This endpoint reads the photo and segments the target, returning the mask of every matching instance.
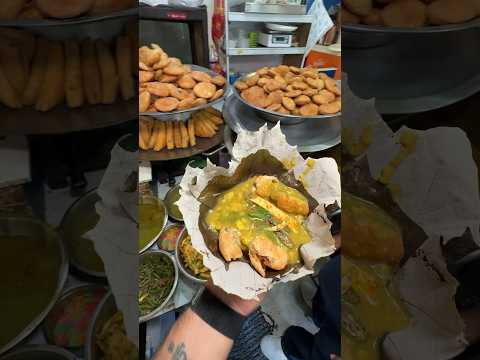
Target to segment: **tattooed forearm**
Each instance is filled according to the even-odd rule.
[[[175,347],[174,341],[170,341],[169,345],[168,346],[168,352],[172,355],[171,360],[188,360],[187,355],[185,349],[185,344],[183,343],[180,344]]]

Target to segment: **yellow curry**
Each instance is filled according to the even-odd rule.
[[[275,270],[280,270],[289,265],[297,264],[300,260],[299,255],[300,246],[311,241],[310,235],[304,225],[305,217],[310,213],[307,198],[297,190],[287,186],[274,177],[268,176],[256,176],[234,187],[222,195],[213,209],[209,211],[206,220],[210,228],[219,233],[220,251],[227,261],[242,257],[244,252],[248,251],[252,265],[265,277],[265,272],[255,265],[255,260],[263,261],[265,257],[269,256],[278,260],[284,257],[286,261],[281,261],[277,264],[262,264]],[[228,245],[225,240],[232,240]]]
[[[395,292],[388,284],[393,276],[393,267],[386,265],[374,265],[350,260],[343,255],[342,263],[342,360],[381,360],[380,351],[381,341],[387,333],[398,331],[408,326],[409,318],[407,312],[397,299]]]

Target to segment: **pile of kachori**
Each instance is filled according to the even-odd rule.
[[[304,117],[335,114],[341,112],[341,90],[338,86],[336,80],[312,67],[301,68],[284,65],[273,67],[263,67],[247,77],[236,81],[234,85],[244,101],[253,106],[281,114],[295,115]]]
[[[94,40],[90,39],[57,41],[38,36],[26,31],[7,28],[0,29],[0,103],[12,108],[17,109],[27,106],[32,106],[39,111],[47,111],[64,102],[71,108],[99,104],[112,104],[120,97],[126,101],[135,97],[135,85],[136,65],[132,66],[136,52],[136,36],[129,26],[125,34],[119,36],[110,43],[103,40]]]
[[[139,48],[139,112],[162,112],[166,113],[194,108],[216,100],[224,95],[226,82],[224,77],[220,75],[213,76],[203,71],[192,70],[191,66],[182,64],[181,60],[177,58],[171,57],[157,44],[151,44],[151,46],[143,46]]]

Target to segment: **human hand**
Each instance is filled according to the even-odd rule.
[[[210,279],[206,285],[207,290],[211,292],[211,293],[225,304],[238,313],[243,316],[248,316],[258,308],[265,297],[267,292],[265,292],[259,295],[257,299],[247,300],[241,298],[235,295],[227,293],[220,288],[214,285]]]
[[[342,359],[338,356],[334,354],[331,354],[330,357],[331,360],[340,360]]]

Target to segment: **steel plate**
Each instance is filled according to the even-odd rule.
[[[50,301],[42,311],[15,337],[2,347],[0,349],[0,355],[10,349],[24,339],[35,329],[39,326],[60,297],[62,293],[64,285],[68,275],[68,256],[63,242],[58,233],[40,221],[34,219],[20,218],[0,218],[0,235],[27,236],[35,237],[46,236],[52,241],[56,242],[59,248],[60,258],[60,264],[56,289]]]
[[[302,122],[294,125],[281,125],[282,132],[286,135],[287,142],[292,145],[297,145],[300,152],[314,152],[324,150],[333,147],[341,142],[341,116],[320,119],[306,119]],[[265,124],[271,129],[275,124],[259,118],[254,109],[245,105],[233,96],[229,96],[226,100],[223,110],[224,119],[232,130],[237,133],[247,130],[250,131],[256,131]]]

